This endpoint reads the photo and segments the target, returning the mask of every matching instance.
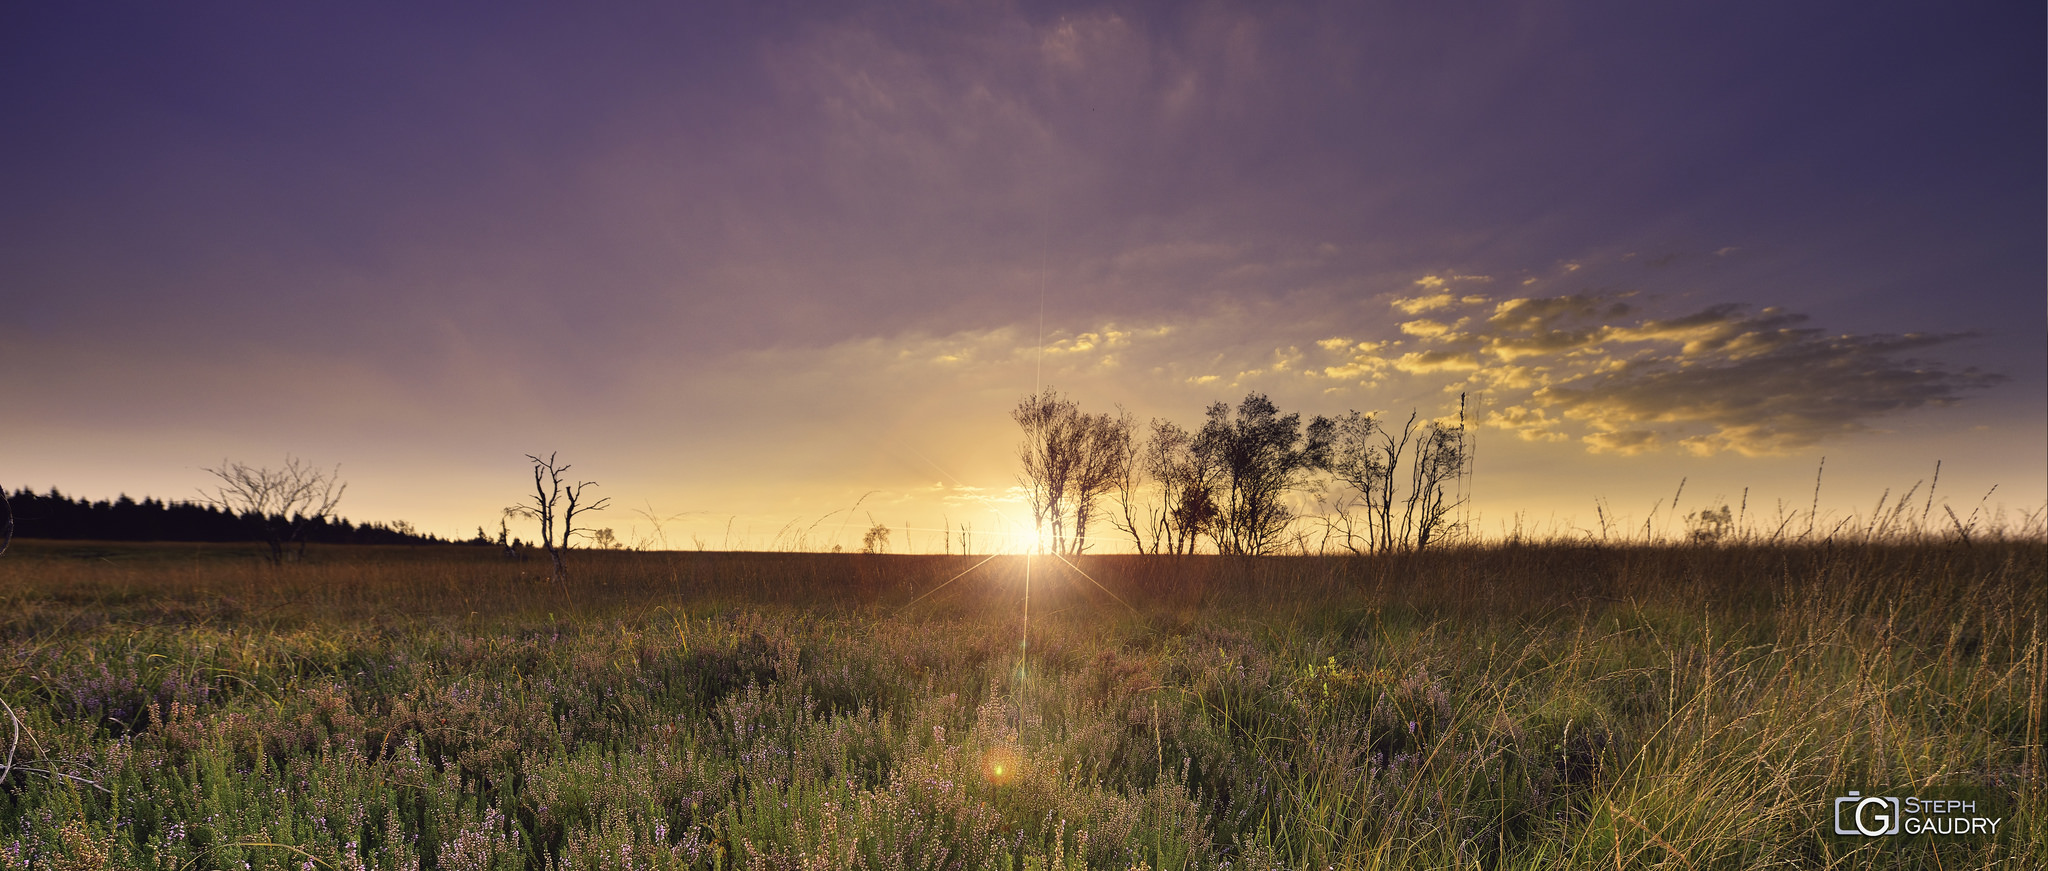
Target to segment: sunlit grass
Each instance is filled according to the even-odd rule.
[[[24,727],[0,802],[0,868],[688,868],[2040,867],[2048,857],[2040,757],[2048,546],[2032,541],[1696,547],[1506,546],[1384,558],[1057,558],[578,552],[570,588],[551,585],[545,568],[476,548],[316,549],[306,564],[271,567],[233,546],[19,543],[0,563],[0,641],[10,653],[0,693]],[[1862,839],[1832,835],[1829,799],[1850,790],[1973,798],[2004,823],[1993,837]],[[1028,650],[1020,618],[1028,565],[1032,601]]]

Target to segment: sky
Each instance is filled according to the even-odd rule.
[[[1025,3],[918,0],[867,4],[9,4],[0,18],[0,486],[194,499],[221,463],[338,465],[345,515],[467,538],[527,493],[530,453],[555,453],[613,505],[591,521],[631,544],[712,549],[853,546],[874,522],[895,528],[895,550],[952,548],[968,526],[981,550],[1020,532],[1014,406],[1045,386],[1098,410],[1198,425],[1205,406],[1259,392],[1300,414],[1454,415],[1463,392],[1477,448],[1468,512],[1475,532],[1585,535],[1607,518],[1677,530],[1683,514],[1734,502],[1765,521],[1811,505],[1845,519],[1940,473],[1937,504],[2015,519],[2048,504],[2048,14],[2039,4],[1685,3]]]

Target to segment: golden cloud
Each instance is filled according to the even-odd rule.
[[[1411,374],[1443,372],[1468,372],[1480,368],[1480,362],[1477,356],[1471,352],[1428,350],[1417,352],[1407,352],[1392,361],[1395,368]]]
[[[1581,439],[1595,453],[1615,453],[1625,455],[1639,454],[1660,447],[1663,440],[1657,431],[1643,429],[1621,431],[1597,431],[1586,435]]]
[[[1754,311],[1740,304],[1720,304],[1672,318],[1645,317],[1622,293],[1500,299],[1443,296],[1431,309],[1492,306],[1476,326],[1425,318],[1400,323],[1398,328],[1424,347],[1391,360],[1392,367],[1409,374],[1468,373],[1452,389],[1477,388],[1499,392],[1516,412],[1491,415],[1485,423],[1519,433],[1554,432],[1533,422],[1578,421],[1591,430],[1581,438],[1595,452],[1636,453],[1675,444],[1693,453],[1777,454],[1806,447],[1830,436],[1872,430],[1880,417],[1913,409],[1954,404],[1969,392],[2002,380],[2000,376],[1971,369],[1954,370],[1909,355],[1962,336],[1897,335],[1833,336],[1803,325],[1809,318],[1773,306]],[[1395,300],[1394,308],[1409,313],[1414,300]]]
[[[1444,336],[1452,330],[1452,325],[1428,319],[1400,323],[1399,328],[1403,333],[1413,336],[1428,338],[1438,338]]]
[[[1409,315],[1413,315],[1448,307],[1453,304],[1453,296],[1447,292],[1408,298],[1397,299],[1392,302],[1393,307]]]
[[[1562,422],[1552,417],[1542,408],[1528,408],[1517,404],[1489,411],[1484,420],[1484,425],[1512,432],[1519,438],[1530,441],[1561,441],[1569,437],[1556,429]]]

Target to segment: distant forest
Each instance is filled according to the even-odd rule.
[[[54,488],[42,495],[24,488],[7,496],[15,523],[15,535],[20,538],[121,541],[258,542],[267,541],[263,520],[253,515],[237,515],[204,503],[172,502],[149,498],[137,501],[124,494],[114,500],[89,501],[67,497]],[[405,522],[355,524],[344,518],[317,518],[305,524],[302,539],[309,542],[339,544],[437,544],[450,542],[431,534],[418,534]]]

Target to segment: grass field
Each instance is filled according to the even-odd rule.
[[[507,562],[489,548],[314,548],[305,564],[268,567],[247,547],[29,542],[0,557],[0,696],[15,715],[0,800],[0,869],[145,868],[1471,868],[2048,867],[2042,746],[2048,547],[2037,541],[1702,547],[1505,546],[1383,558],[1087,557],[1070,566],[1056,558],[581,552],[567,588],[550,583],[540,562]],[[2001,819],[1996,835],[1835,836],[1831,799],[1848,793],[1974,800],[1977,815]]]

